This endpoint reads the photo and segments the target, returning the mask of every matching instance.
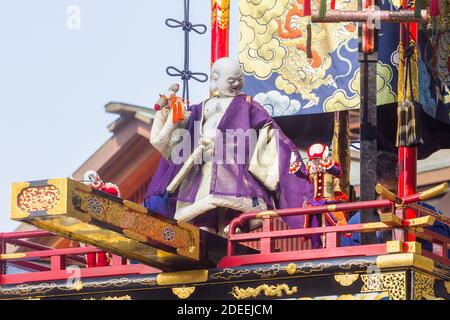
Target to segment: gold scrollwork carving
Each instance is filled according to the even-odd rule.
[[[53,185],[46,185],[48,186],[30,187],[26,188],[21,191],[17,197],[17,204],[19,208],[23,211],[27,212],[38,211],[45,211],[49,210],[53,208],[59,203],[61,198],[61,194],[59,189]]]
[[[61,284],[51,283],[29,284],[23,284],[10,288],[2,288],[0,291],[0,296],[5,295],[17,295],[22,296],[39,295],[37,294],[43,295],[48,293],[54,290],[71,291],[75,290],[76,291],[80,291],[80,284],[75,282],[74,284]],[[133,279],[122,277],[124,278],[102,281],[98,281],[81,283],[82,288],[93,288],[104,289],[112,287],[119,288],[134,284],[139,284],[151,286],[156,284],[156,280],[153,278],[143,278]]]
[[[180,287],[178,288],[172,288],[172,292],[180,299],[186,299],[195,291],[195,287]]]
[[[283,283],[278,285],[270,285],[264,284],[259,286],[255,288],[247,287],[246,289],[240,288],[235,285],[230,293],[235,299],[241,299],[254,298],[258,297],[262,292],[267,296],[274,297],[272,296],[283,297],[283,290],[286,295],[291,295],[297,292],[297,286],[293,286],[291,289],[287,284]]]
[[[297,270],[297,265],[294,263],[289,263],[286,267],[286,272],[291,275],[295,274]]]
[[[370,266],[374,264],[367,260],[350,260],[340,264],[339,266],[341,269],[348,270],[352,268],[353,267],[365,268]]]
[[[340,275],[335,275],[334,277],[336,281],[337,282],[342,286],[349,286],[353,284],[359,277],[359,275],[357,274],[338,274]]]
[[[213,0],[212,7],[213,7],[212,14],[212,19],[213,23],[217,21],[219,28],[225,30],[228,28],[229,22],[229,14],[230,0]]]
[[[279,272],[283,270],[285,268],[282,268],[280,264],[275,264],[268,268],[267,269],[261,268],[257,268],[252,272],[260,276],[262,279],[267,278],[274,276],[276,276]]]
[[[324,270],[330,267],[332,265],[329,263],[321,263],[315,264],[311,262],[306,262],[302,264],[298,266],[297,265],[297,269],[296,273],[310,274],[310,273],[323,271]]]
[[[125,296],[110,296],[98,298],[87,298],[81,300],[132,300],[131,296],[127,295],[123,295]]]
[[[376,292],[387,291],[389,295],[389,300],[406,300],[406,272],[393,272],[389,273],[362,274],[361,278],[364,284],[361,290],[361,293],[372,292]]]
[[[435,278],[420,272],[415,271],[417,272],[414,272],[414,300],[421,300],[424,298],[428,301],[430,296],[433,297],[435,296],[434,287],[435,282]]]
[[[245,275],[246,275],[252,272],[250,271],[252,270],[246,269],[235,270],[230,268],[226,268],[221,271],[210,275],[210,278],[214,279],[218,279],[229,280],[232,278],[240,278]]]

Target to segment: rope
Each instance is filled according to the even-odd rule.
[[[180,77],[183,82],[183,86],[182,97],[189,107],[189,80],[193,79],[194,80],[204,83],[208,80],[208,75],[204,73],[198,72],[192,72],[189,68],[189,34],[192,30],[198,34],[203,34],[207,31],[207,27],[203,24],[192,24],[189,20],[189,14],[190,0],[184,0],[184,20],[180,21],[172,18],[165,19],[165,24],[170,28],[181,28],[184,32],[184,66],[182,70],[173,66],[168,66],[166,69],[166,73],[170,76],[176,77]]]

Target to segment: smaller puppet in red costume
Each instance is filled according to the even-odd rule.
[[[85,173],[84,178],[84,182],[92,188],[106,193],[116,197],[120,197],[120,191],[117,185],[110,183],[105,183],[100,177],[97,172],[93,170],[90,170]],[[87,261],[88,267],[99,267],[109,265],[110,259],[105,252],[101,252],[97,253],[87,253]]]
[[[331,159],[329,152],[329,148],[323,144],[313,144],[308,148],[307,153],[309,160],[305,168],[301,166],[301,162],[295,160],[295,156],[291,159],[290,174],[295,174],[299,177],[308,179],[314,185],[314,198],[304,201],[303,207],[317,206],[340,203],[349,201],[346,194],[340,190],[341,169],[339,163]],[[305,228],[312,227],[346,225],[347,221],[346,216],[344,212],[326,212],[328,213],[309,215],[305,216]],[[313,249],[325,247],[324,238],[314,234],[311,238]]]

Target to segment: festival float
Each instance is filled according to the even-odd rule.
[[[440,134],[450,136],[448,88],[448,3],[442,1],[383,3],[373,0],[352,1],[262,0],[257,6],[251,1],[239,0],[239,62],[229,58],[230,0],[212,0],[210,93],[197,105],[189,100],[189,80],[208,81],[206,74],[189,70],[189,33],[205,34],[206,26],[189,22],[189,0],[184,0],[185,20],[166,19],[167,27],[181,28],[185,35],[185,60],[183,69],[167,67],[168,75],[181,77],[182,84],[172,84],[150,108],[111,103],[105,108],[121,116],[110,128],[114,135],[144,116],[147,127],[136,126],[146,139],[132,140],[136,148],[118,171],[127,172],[126,178],[116,181],[90,158],[72,178],[57,178],[13,183],[11,194],[11,219],[35,226],[38,230],[0,233],[0,299],[75,299],[98,300],[171,299],[193,300],[200,299],[390,300],[444,300],[450,298],[449,217],[426,201],[447,193],[449,176],[441,178],[442,183],[417,190],[417,161],[449,146],[427,131],[436,122],[448,131]],[[350,180],[351,145],[349,111],[359,107],[360,180],[358,197]],[[395,159],[387,178],[378,172],[380,151],[388,149],[379,144],[384,133],[391,138]],[[70,240],[66,247],[53,248],[35,240],[52,236]],[[153,161],[133,162],[145,148],[151,148]],[[119,150],[107,162],[111,168],[127,156]],[[128,191],[135,183],[131,175],[145,188],[132,193]],[[394,112],[381,114],[388,104]],[[12,267],[22,270],[16,273],[8,272]],[[151,172],[151,176],[142,178],[142,172]]]

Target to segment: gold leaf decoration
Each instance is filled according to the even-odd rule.
[[[389,273],[362,274],[361,278],[364,284],[361,290],[361,293],[370,292],[388,292],[390,300],[406,300],[406,272],[393,272]]]
[[[349,286],[353,284],[359,277],[359,275],[357,274],[341,274],[339,275],[335,275],[334,277],[336,281],[337,282],[342,286]]]
[[[181,287],[177,288],[172,288],[172,292],[179,298],[182,299],[186,299],[195,291],[195,287]]]
[[[254,288],[249,287],[245,289],[234,286],[230,293],[234,298],[238,299],[242,299],[253,298],[258,297],[262,292],[266,296],[274,297],[272,296],[283,297],[283,290],[286,295],[291,295],[297,292],[297,286],[293,286],[291,289],[287,284],[283,283],[278,285],[270,285],[264,284]]]

